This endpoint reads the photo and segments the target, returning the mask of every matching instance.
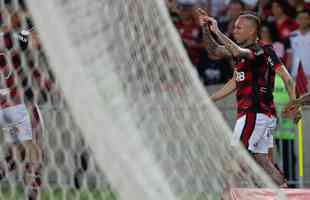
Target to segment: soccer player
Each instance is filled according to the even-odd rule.
[[[202,27],[203,25],[205,45],[208,50],[217,56],[230,56],[233,58],[234,72],[233,78],[226,83],[225,86],[210,97],[214,101],[220,100],[236,90],[237,108],[237,120],[234,130],[232,143],[235,144],[241,141],[251,154],[256,161],[271,177],[278,186],[287,188],[287,184],[283,176],[268,158],[268,149],[273,146],[273,138],[271,132],[276,126],[276,115],[272,92],[274,83],[275,73],[278,73],[283,80],[288,91],[290,100],[295,100],[295,87],[294,82],[284,66],[276,55],[271,46],[259,44],[260,22],[259,18],[252,12],[240,14],[235,23],[233,31],[234,42],[219,30],[217,22],[214,18],[208,16],[204,10],[198,8],[197,13]]]
[[[0,55],[0,127],[5,131],[4,136],[6,140],[10,145],[10,153],[6,157],[6,161],[0,169],[0,175],[4,177],[6,171],[14,170],[16,167],[16,161],[20,159],[23,163],[23,178],[27,191],[27,196],[28,200],[33,200],[37,199],[38,194],[41,183],[40,173],[42,158],[42,153],[40,148],[36,141],[34,131],[38,130],[40,114],[37,108],[37,106],[30,102],[25,101],[24,89],[22,84],[28,77],[24,69],[21,65],[21,57],[19,52],[12,49],[10,45],[2,49]],[[28,45],[28,38],[30,33],[26,31],[22,31],[17,35],[15,35],[21,51],[26,50]],[[31,64],[31,60],[28,60],[28,67],[32,77],[42,84],[46,83],[46,89],[50,89],[50,83],[47,81],[41,80],[42,78],[37,70]],[[14,40],[8,36],[7,37],[12,41],[7,44],[11,44]],[[4,32],[4,38],[6,35]]]

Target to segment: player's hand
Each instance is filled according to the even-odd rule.
[[[206,25],[207,24],[209,25],[210,31],[212,31],[214,33],[218,33],[219,31],[218,24],[216,20],[215,19],[215,18],[210,17],[206,11],[200,8],[199,8],[195,10],[197,11],[196,12],[199,20],[199,24],[202,26]]]
[[[285,117],[291,118],[295,123],[299,123],[297,122],[302,118],[301,109],[302,104],[301,103],[300,99],[295,99],[297,100],[290,101],[286,107],[282,110],[282,116]]]
[[[299,110],[302,105],[302,97],[299,98],[294,100],[292,100],[284,107],[282,111],[282,115],[285,117],[289,117],[290,116],[294,113],[295,113]]]
[[[209,25],[210,31],[216,34],[220,32],[219,27],[218,29],[218,24],[215,18],[209,17],[207,17],[207,22]]]
[[[169,9],[174,12],[178,12],[178,10],[176,0],[166,0],[166,4]]]
[[[198,19],[198,23],[199,21],[200,26],[203,26],[207,24],[208,22],[208,15],[207,11],[201,8],[198,8],[195,10],[196,16]]]

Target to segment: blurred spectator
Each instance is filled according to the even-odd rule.
[[[177,3],[177,1],[171,0],[166,0],[167,6],[173,21],[178,31],[192,63],[196,68],[199,74],[202,81],[206,85],[224,83],[231,78],[232,74],[232,70],[227,60],[215,58],[209,55],[204,46],[202,40],[202,32],[200,27],[197,22],[196,15],[194,8],[198,5],[191,3]],[[206,4],[200,4],[200,7],[205,7],[206,9]]]
[[[248,11],[250,10],[253,11],[255,8],[258,2],[258,0],[242,0],[242,1],[245,5],[245,10],[249,10]]]
[[[269,25],[266,23],[262,25],[261,32],[260,43],[264,44],[265,45],[270,44],[272,45],[275,52],[280,59],[283,59],[285,54],[285,47],[283,43],[277,40],[277,36],[276,31],[274,27]]]
[[[245,4],[240,0],[231,0],[228,6],[228,11],[227,9],[226,15],[218,18],[219,26],[221,30],[222,31],[228,36],[230,37],[232,33],[232,31],[234,27],[235,20],[239,17],[240,13],[244,11],[245,7]]]
[[[304,0],[304,8],[306,9],[310,9],[310,0]]]
[[[221,84],[225,83],[231,78],[233,74],[233,70],[229,59],[220,59],[211,55],[205,50],[204,50],[200,53],[202,53],[200,62],[197,66],[197,70],[201,80],[202,81],[204,85]]]
[[[207,10],[209,15],[212,16],[216,17],[221,15],[226,7],[230,0],[178,0],[176,1],[180,4],[187,3],[191,3],[199,6],[203,6]]]
[[[181,19],[176,25],[176,27],[179,32],[181,38],[187,51],[191,61],[194,66],[195,64],[195,66],[199,63],[200,59],[201,51],[203,47],[201,36],[201,30],[197,22],[194,10],[194,4],[183,3],[185,4],[180,4],[180,15]]]
[[[298,28],[298,24],[296,20],[290,16],[296,15],[295,14],[295,9],[290,6],[286,0],[273,0],[271,3],[271,8],[272,14],[274,18],[271,22],[270,20],[271,26],[275,26],[277,34],[277,39],[281,42],[285,42],[288,38],[289,34],[294,31]],[[283,61],[287,67],[290,72],[291,70],[290,68],[291,66],[292,61],[291,56],[292,58],[290,51],[285,51],[285,55],[283,57]]]
[[[292,56],[292,74],[295,78],[296,77],[298,73],[299,67],[303,67],[303,69],[305,73],[309,80],[310,74],[310,58],[309,54],[310,50],[310,11],[308,10],[301,10],[303,11],[299,11],[297,16],[297,20],[299,24],[299,29],[290,34],[290,36],[288,42],[288,48],[291,52]]]
[[[288,0],[288,4],[292,7],[294,7],[297,12],[298,12],[304,9],[304,0]]]
[[[259,0],[257,3],[257,4],[255,9],[259,16],[261,17],[262,21],[265,21],[272,16],[271,5],[270,1],[268,0]]]
[[[21,19],[19,15],[19,12],[15,12],[11,14],[10,19],[10,23],[12,24],[10,24],[12,28],[16,31],[21,31],[22,26],[21,21]]]
[[[18,2],[19,6],[22,11],[27,11],[28,9],[27,8],[27,4],[26,6],[25,0],[18,0]]]
[[[228,0],[207,0],[207,5],[210,16],[212,16],[216,17],[220,16],[225,7],[227,6]]]
[[[179,11],[177,7],[177,3],[176,0],[166,0],[166,4],[169,11],[170,16],[174,24],[177,24],[180,19]]]
[[[12,0],[4,0],[3,3],[4,1],[4,5],[9,12],[13,11],[14,9],[14,4]]]
[[[288,37],[291,32],[296,30],[298,27],[298,23],[290,16],[294,16],[295,11],[294,10],[285,0],[273,0],[271,10],[274,17],[274,22],[277,30],[278,36],[280,40],[284,40]]]

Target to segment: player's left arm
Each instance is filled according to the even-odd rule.
[[[295,88],[295,83],[293,79],[289,73],[286,68],[283,64],[280,64],[276,69],[276,73],[280,76],[283,81],[288,92],[289,97],[290,101],[294,100],[296,99]]]
[[[255,58],[253,51],[247,48],[243,48],[238,45],[234,42],[228,37],[223,33],[221,31],[217,31],[216,34],[218,38],[218,39],[233,56],[233,57],[238,58],[244,58],[251,59]]]
[[[298,123],[302,116],[300,108],[300,105],[297,106],[293,108],[291,108],[292,103],[296,102],[295,85],[295,83],[293,79],[289,73],[288,72],[285,66],[282,63],[276,70],[277,74],[279,74],[284,83],[286,88],[288,92],[289,98],[290,100],[288,104],[282,111],[282,115],[286,117],[291,117],[295,123]]]
[[[279,58],[273,49],[274,48],[270,45],[267,45],[263,47],[263,51],[266,57],[266,61],[269,67],[273,68],[278,75],[280,76],[284,83],[289,96],[289,100],[291,101],[296,99],[295,88],[295,84],[294,80],[290,74],[289,73],[286,67]]]
[[[269,55],[268,57],[268,61],[274,68],[277,74],[280,76],[284,83],[289,96],[289,103],[282,111],[283,116],[287,116],[286,117],[290,116],[294,121],[296,123],[300,120],[302,116],[299,107],[297,107],[291,110],[290,111],[288,107],[289,107],[291,103],[296,101],[295,84],[295,83],[292,77],[289,73],[286,68],[280,61],[273,50],[271,50]]]

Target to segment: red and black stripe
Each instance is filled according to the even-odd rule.
[[[242,131],[241,138],[240,138],[242,142],[245,146],[247,149],[249,145],[249,140],[252,135],[253,132],[255,127],[256,117],[256,113],[251,112],[247,112],[249,113],[246,113],[246,121]]]

